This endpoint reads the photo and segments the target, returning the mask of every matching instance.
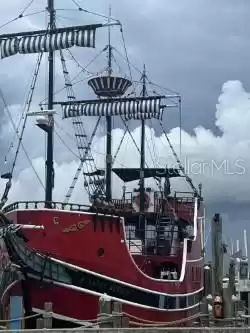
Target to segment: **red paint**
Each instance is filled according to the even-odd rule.
[[[134,256],[135,263],[129,254],[125,241],[122,218],[119,223],[117,218],[95,216],[95,214],[81,212],[57,210],[31,210],[26,209],[5,214],[15,222],[22,224],[29,224],[44,225],[45,231],[34,230],[24,231],[29,240],[27,244],[31,248],[76,265],[138,286],[157,291],[173,294],[191,293],[203,287],[203,260],[187,263],[184,281],[180,283],[153,280],[150,276],[153,266],[165,262],[177,263],[181,268],[182,258],[182,250],[175,256],[162,257],[154,255],[145,257],[141,255]],[[83,320],[96,318],[98,311],[98,297],[80,293],[53,285],[45,284],[42,289],[38,282],[32,281],[32,301],[33,307],[42,308],[45,301],[52,301],[54,307],[53,311],[58,314]],[[190,311],[184,310],[173,312],[162,312],[147,310],[132,306],[124,305],[124,311],[141,318],[156,321],[171,321],[186,317],[190,315]],[[192,250],[188,255],[187,260],[195,260],[201,258],[201,231],[198,219],[198,228],[196,240],[192,242]],[[182,203],[178,208],[178,214],[192,222],[189,203]],[[63,232],[72,225],[76,225],[85,226],[80,230],[76,228],[70,232]],[[100,257],[96,254],[99,248],[104,248],[104,256]],[[191,312],[199,311],[198,307]],[[72,304],[78,304],[75,308]]]

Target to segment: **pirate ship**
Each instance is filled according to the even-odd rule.
[[[203,202],[200,191],[196,189],[183,167],[163,127],[163,118],[166,108],[180,105],[179,94],[147,94],[147,75],[144,67],[140,83],[142,87],[140,95],[134,91],[132,78],[114,75],[112,68],[112,49],[109,29],[109,43],[103,50],[108,53],[108,66],[103,74],[90,78],[88,83],[97,98],[91,99],[76,99],[63,51],[77,48],[95,47],[97,29],[114,26],[122,27],[120,21],[108,19],[108,23],[58,28],[56,24],[56,13],[53,0],[48,0],[49,25],[46,30],[1,34],[0,38],[2,63],[9,57],[20,56],[20,60],[28,54],[39,54],[25,116],[25,122],[29,115],[37,115],[37,126],[45,133],[47,141],[45,201],[17,201],[7,205],[7,201],[16,159],[9,173],[1,175],[7,182],[1,203],[2,253],[1,258],[2,276],[1,285],[3,306],[7,309],[11,295],[22,295],[26,317],[34,312],[41,313],[45,301],[53,302],[53,314],[62,320],[75,323],[96,319],[98,312],[99,298],[105,294],[112,300],[122,302],[124,312],[139,324],[147,322],[156,323],[189,321],[199,313],[199,305],[203,290]],[[54,176],[53,138],[55,127],[55,109],[61,105],[64,120],[71,118],[80,158],[80,164],[64,202],[55,202],[53,198]],[[122,121],[126,132],[130,133],[128,120],[136,122],[141,126],[140,161],[138,167],[114,168],[114,153],[112,149],[112,120],[119,117]],[[177,163],[178,168],[156,168],[148,167],[145,158],[145,130],[147,122],[153,119],[158,121]],[[102,117],[106,122],[106,163],[104,169],[97,169],[90,149],[95,132],[89,137],[83,127],[86,117],[97,117],[97,127]],[[41,104],[41,111],[31,113],[30,106],[43,53],[48,53],[48,100]],[[59,53],[67,92],[67,101],[55,100],[54,87],[54,53]],[[89,195],[89,203],[79,204],[69,202],[77,180],[83,171],[84,187]],[[171,179],[183,177],[192,189],[188,192],[174,191],[171,187]],[[121,198],[113,198],[112,180],[113,173],[123,182]],[[17,152],[22,142],[23,126],[18,139]],[[130,182],[138,184],[130,192],[126,189]],[[147,179],[153,179],[155,186],[147,186]]]

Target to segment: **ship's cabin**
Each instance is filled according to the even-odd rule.
[[[109,203],[104,200],[93,198],[92,206],[60,203],[61,209],[58,202],[51,204],[51,208],[66,210],[92,211],[110,215],[110,214],[124,217],[126,239],[126,243],[131,255],[140,269],[150,276],[159,279],[177,280],[180,276],[182,264],[184,239],[188,239],[187,244],[187,252],[190,253],[192,249],[192,241],[194,234],[194,218],[195,196],[193,192],[172,192],[169,180],[173,177],[181,177],[178,170],[174,169],[145,169],[144,174],[144,178],[154,178],[158,181],[163,178],[165,184],[156,191],[150,187],[145,187],[144,190],[145,205],[143,215],[140,210],[140,193],[139,186],[135,187],[132,191],[127,191],[124,185],[122,198],[118,199],[112,199]],[[125,184],[131,181],[138,181],[140,174],[140,169],[112,169]],[[5,207],[4,212],[9,213],[22,207],[22,209],[39,209],[44,202],[17,202]]]
[[[113,209],[118,214],[124,216],[125,220],[126,240],[130,252],[138,266],[147,274],[155,278],[175,280],[179,279],[182,263],[184,238],[188,238],[188,253],[192,248],[192,240],[194,229],[193,225],[195,196],[193,192],[172,192],[170,179],[174,177],[181,177],[177,169],[157,168],[148,168],[144,170],[144,178],[154,178],[158,184],[159,190],[155,191],[152,187],[145,187],[144,192],[144,210],[143,215],[140,210],[140,189],[139,185],[131,191],[126,191],[126,186],[123,187],[123,195],[121,199],[114,199],[110,202],[99,201],[95,203],[102,206],[107,209]],[[135,168],[123,169],[117,168],[112,171],[122,180],[124,184],[134,181],[140,181],[141,170]],[[163,185],[161,185],[163,179]]]

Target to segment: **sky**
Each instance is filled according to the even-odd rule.
[[[249,197],[250,191],[249,180],[250,160],[249,156],[250,144],[250,97],[249,61],[250,49],[248,36],[250,29],[248,15],[250,3],[246,0],[178,0],[135,0],[114,0],[82,1],[78,0],[79,4],[90,11],[106,14],[108,10],[108,4],[112,4],[112,15],[122,22],[128,55],[131,62],[140,70],[145,62],[149,80],[179,93],[182,97],[182,151],[181,158],[188,174],[194,179],[195,184],[202,183],[206,207],[207,225],[214,213],[221,212],[224,222],[224,237],[230,242],[231,238],[243,240],[243,228],[249,229]],[[0,61],[0,85],[14,121],[18,121],[25,100],[37,57],[17,55]],[[24,153],[20,152],[9,200],[43,199],[43,189],[37,181]],[[78,162],[74,155],[55,137],[55,159],[56,181],[54,196],[56,200],[63,200],[65,194],[75,172]],[[22,141],[42,181],[44,177],[44,158],[45,154],[44,137],[34,124],[35,120],[30,118]],[[147,154],[148,164],[152,163],[152,156],[159,166],[175,164],[164,136],[160,131],[158,126],[146,130],[150,148]],[[57,10],[58,22],[61,26],[104,21],[98,17],[72,10],[77,8],[71,0],[56,0],[55,8],[71,10]],[[2,104],[1,107],[0,146],[3,153],[0,163],[2,172],[6,172],[11,165],[14,149],[8,154],[8,147],[14,135],[13,127]],[[0,32],[24,31],[43,28],[46,23],[45,13],[33,16],[28,16],[2,28]],[[169,110],[163,119],[175,149],[179,154],[179,120],[178,111]],[[136,150],[128,135],[124,139],[125,144],[117,158],[117,166],[131,166],[131,155],[135,166],[139,161]],[[98,31],[97,50],[86,50],[78,49],[71,51],[83,67],[107,42],[107,32]],[[23,0],[1,3],[1,22],[7,22],[17,16],[24,9]],[[103,166],[105,141],[103,128],[94,139],[93,152],[99,166]],[[32,107],[37,109],[37,103],[46,96],[46,67],[44,63]],[[58,132],[75,153],[75,143],[69,139],[70,122],[61,120],[58,115]],[[124,54],[121,36],[118,29],[112,28],[112,43]],[[82,202],[86,201],[86,195],[83,191],[82,183],[79,183],[71,200]],[[90,96],[89,89],[79,83],[75,88],[76,96],[85,98]],[[64,84],[58,61],[55,67],[57,89]],[[115,128],[114,135],[114,152],[123,133],[123,128]],[[44,9],[40,1],[34,1],[26,13],[38,11]],[[91,67],[90,71],[96,71],[103,66],[106,60],[104,56]],[[67,54],[67,63],[74,76],[79,70]],[[140,131],[140,123],[132,123],[133,134],[139,141]],[[114,195],[119,195],[122,184],[114,178]],[[116,59],[124,71],[126,65],[124,59],[117,54]],[[87,119],[87,132],[93,127],[94,121]],[[173,180],[173,187],[182,188],[183,184]],[[137,71],[133,71],[137,81],[140,75]],[[7,164],[3,163],[6,154]],[[3,180],[0,188],[4,188]],[[58,98],[64,98],[59,93]],[[61,127],[67,129],[61,132]]]

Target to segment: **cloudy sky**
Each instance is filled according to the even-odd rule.
[[[139,68],[146,64],[150,80],[181,94],[183,103],[182,159],[188,173],[192,175],[196,184],[202,181],[207,209],[207,224],[214,212],[221,212],[224,219],[224,233],[226,238],[242,238],[244,227],[250,232],[249,219],[250,208],[249,204],[250,186],[249,182],[250,158],[250,99],[249,59],[250,55],[249,36],[249,2],[245,0],[156,0],[113,0],[83,1],[77,0],[79,4],[90,11],[106,14],[108,10],[108,4],[112,4],[112,14],[123,23],[125,40],[130,61]],[[23,106],[37,57],[20,55],[0,61],[0,84],[14,120],[17,121]],[[23,153],[21,151],[10,200],[43,199],[43,192]],[[62,200],[69,185],[78,163],[74,155],[69,152],[57,137],[55,137],[56,155],[56,180],[55,199]],[[24,137],[24,144],[41,179],[44,177],[44,137],[34,125],[34,120],[29,120]],[[78,7],[70,0],[55,0],[59,25],[68,25],[96,22],[104,20],[85,13],[72,11]],[[2,104],[0,119],[1,151],[1,171],[7,171],[13,158],[13,152],[7,153],[8,147],[14,134],[12,126]],[[155,158],[160,166],[173,163],[167,143],[157,127],[153,129],[147,128],[147,136],[151,146],[155,145]],[[43,28],[46,23],[45,13],[29,16],[4,27],[0,31],[17,31]],[[107,32],[99,32],[97,50],[73,50],[72,52],[83,67],[105,45]],[[22,0],[1,3],[1,23],[7,22],[17,16],[24,7]],[[178,112],[169,111],[164,121],[175,148],[179,152],[178,142],[179,138],[178,119]],[[117,165],[130,166],[131,162],[129,156],[138,156],[128,136],[123,149],[117,159]],[[33,108],[45,97],[46,87],[44,81],[47,72],[43,66],[34,100]],[[102,164],[105,138],[99,130],[98,137],[94,139],[93,150],[100,166]],[[124,55],[121,39],[118,29],[112,29],[112,38],[114,45]],[[86,197],[80,183],[72,199],[83,202]],[[56,89],[64,86],[59,63],[56,67]],[[82,85],[77,85],[75,89],[78,97],[86,97],[90,92]],[[43,10],[42,1],[35,1],[25,13]],[[123,129],[115,129],[114,134],[114,150],[123,134]],[[74,142],[70,141],[65,131],[61,131],[60,135],[76,153]],[[66,56],[73,75],[80,71],[70,57]],[[105,56],[90,69],[97,72],[99,66],[104,66]],[[139,139],[140,130],[137,123],[133,125],[135,137]],[[124,60],[117,54],[117,60],[125,70]],[[118,194],[121,185],[116,181],[114,192]],[[56,120],[69,131],[69,124]],[[138,72],[134,71],[135,79],[139,79]],[[148,164],[152,155],[148,151]],[[7,165],[3,157],[7,154]],[[93,125],[90,120],[87,126]],[[177,183],[172,186],[180,187]]]

